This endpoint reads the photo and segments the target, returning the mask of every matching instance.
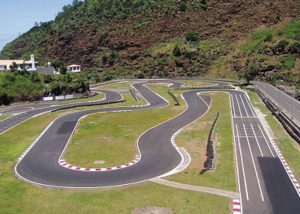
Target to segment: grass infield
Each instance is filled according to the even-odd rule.
[[[229,96],[224,93],[214,93],[212,94],[206,94],[212,97],[212,102],[209,111],[201,118],[193,123],[182,131],[175,140],[177,145],[186,148],[192,158],[191,163],[186,170],[178,174],[176,174],[168,178],[173,181],[195,185],[205,186],[223,189],[233,191],[237,191],[235,172],[234,149],[232,133],[230,106]],[[219,129],[217,152],[217,160],[215,169],[200,175],[200,172],[206,159],[206,149],[208,133],[217,114],[217,112],[220,112],[220,116],[214,130]],[[215,130],[213,134],[213,139],[217,138]]]

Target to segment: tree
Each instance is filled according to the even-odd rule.
[[[254,80],[257,75],[258,75],[260,70],[260,66],[255,62],[251,62],[247,63],[245,68],[244,68],[242,72],[243,76],[243,77],[247,82],[248,85],[250,82],[250,81]]]
[[[13,62],[11,66],[10,64],[10,70],[14,72],[15,71],[17,71],[18,67],[19,66],[15,63],[17,62]]]

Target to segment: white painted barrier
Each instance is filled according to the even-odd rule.
[[[52,97],[43,97],[43,101],[53,101],[55,99]]]
[[[74,95],[65,95],[65,99],[73,99],[74,97]]]
[[[66,98],[63,96],[55,96],[55,100],[64,100]]]

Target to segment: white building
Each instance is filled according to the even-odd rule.
[[[17,70],[22,70],[24,68],[28,70],[29,71],[35,71],[36,69],[36,65],[37,63],[34,58],[34,55],[30,55],[31,59],[29,61],[21,60],[0,60],[0,70],[9,70],[13,63],[16,63],[17,67]]]
[[[70,72],[74,73],[79,72],[81,72],[81,66],[79,65],[70,65],[68,66],[67,67],[67,71]]]

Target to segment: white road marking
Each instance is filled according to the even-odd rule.
[[[238,105],[239,113],[240,111],[240,116],[242,116],[242,114],[240,106],[236,95],[236,101]]]
[[[260,132],[261,132],[264,139],[267,145],[269,150],[271,153],[273,157],[275,157],[273,152],[272,151],[272,150],[269,145],[269,143],[264,133],[263,132],[262,128],[261,127],[259,123],[258,126],[260,130]]]
[[[199,98],[205,103],[208,108],[209,106],[209,104],[200,96],[202,95],[198,95]]]
[[[259,188],[262,200],[263,201],[264,201],[264,197],[262,191],[260,182],[257,171],[253,155],[250,144],[249,140],[250,139],[246,138],[250,153],[251,157],[255,172]],[[246,137],[247,137],[247,133],[246,131],[245,124],[243,124],[243,126],[245,133]]]
[[[240,137],[237,137],[239,152],[240,153],[241,163],[243,175],[245,188],[246,199],[249,200],[248,190],[247,185],[247,181],[245,173],[244,163],[243,156],[241,150],[240,142],[239,138]],[[237,124],[236,123],[236,128],[237,136],[240,136],[239,135],[239,133]]]
[[[254,137],[258,146],[260,152],[262,157],[264,156],[261,148],[259,144],[259,142],[255,133],[255,131],[252,124],[250,124],[251,126],[252,132],[253,130]]]
[[[248,111],[244,103],[243,99],[241,95],[239,95],[240,100],[241,99],[243,107],[245,110],[247,117],[249,117]]]
[[[250,101],[246,95],[244,95],[247,103],[248,103],[249,106],[254,117],[258,117],[257,116],[252,105]]]
[[[236,117],[236,114],[233,100],[232,94],[231,93],[230,97],[232,105],[231,104],[232,107],[233,117]]]

